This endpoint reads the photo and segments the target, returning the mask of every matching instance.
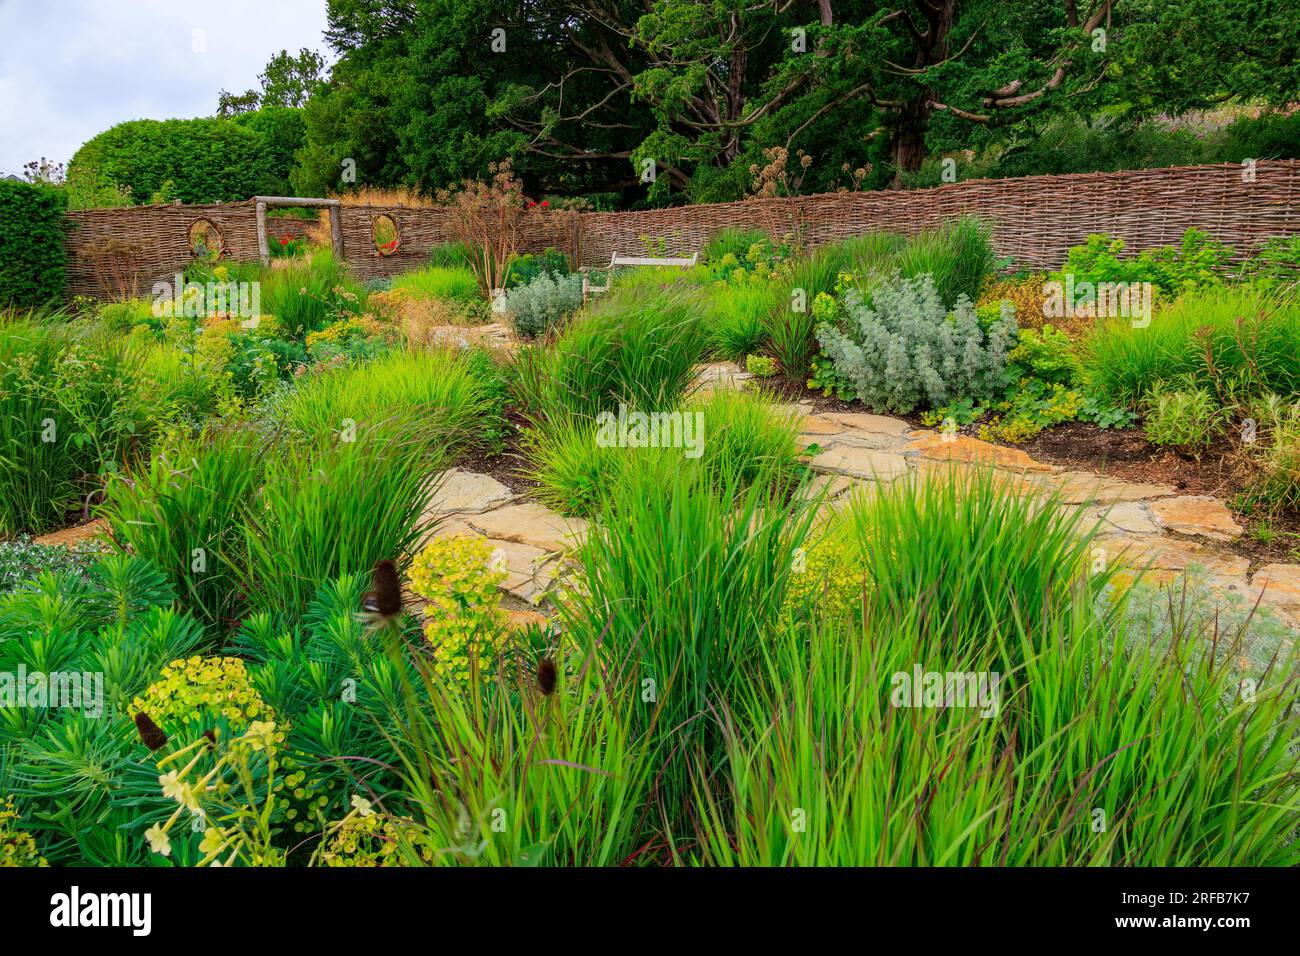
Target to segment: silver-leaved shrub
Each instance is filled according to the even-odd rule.
[[[582,280],[579,274],[564,275],[553,273],[542,273],[524,285],[508,291],[506,295],[506,310],[510,313],[517,332],[523,336],[532,337],[542,334],[569,314],[578,309],[582,303]]]
[[[951,313],[946,310],[928,273],[909,279],[894,277],[874,285],[870,307],[859,290],[851,288],[841,293],[839,322],[819,325],[816,334],[824,354],[832,361],[837,372],[851,379],[859,399],[877,411],[907,413],[923,404],[935,409],[966,397],[980,402],[991,398],[1003,388],[1008,353],[1015,341],[1016,327],[1013,315],[999,316],[985,332],[969,299],[960,295]]]

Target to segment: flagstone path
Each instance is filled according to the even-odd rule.
[[[1087,524],[1100,524],[1096,545],[1105,559],[1144,573],[1153,583],[1169,583],[1191,568],[1201,568],[1214,590],[1239,595],[1251,605],[1258,599],[1292,627],[1300,631],[1300,564],[1272,564],[1252,569],[1247,559],[1222,546],[1243,534],[1223,502],[1211,497],[1179,495],[1171,486],[1137,483],[1038,462],[1021,450],[991,444],[973,438],[916,428],[899,419],[864,413],[815,413],[811,401],[776,406],[800,421],[800,446],[810,454],[809,465],[817,474],[804,493],[811,498],[825,493],[826,507],[840,509],[855,495],[914,472],[923,475],[954,467],[985,466],[1029,495],[1055,494],[1062,505],[1080,509]],[[442,519],[435,535],[482,534],[505,555],[510,574],[502,589],[534,605],[541,603],[588,528],[584,520],[566,518],[513,492],[491,476],[453,469],[430,504],[429,513]],[[702,366],[696,386],[703,390],[741,387],[751,377],[732,362]]]
[[[799,445],[808,453],[810,468],[818,474],[804,492],[810,499],[825,492],[825,508],[840,509],[856,494],[870,494],[873,488],[912,473],[924,475],[955,467],[987,466],[1026,495],[1055,494],[1061,505],[1080,508],[1087,523],[1100,525],[1096,543],[1101,555],[1156,583],[1172,582],[1189,569],[1199,568],[1215,591],[1240,597],[1250,606],[1258,599],[1290,627],[1300,633],[1300,564],[1271,564],[1251,569],[1249,560],[1224,547],[1243,533],[1222,501],[1211,497],[1179,495],[1170,486],[1134,483],[1089,472],[1069,470],[1036,461],[1025,452],[962,436],[914,428],[904,420],[864,413],[815,413],[811,401],[775,406],[800,421]],[[484,536],[503,553],[510,573],[501,589],[534,607],[542,604],[587,531],[587,521],[562,516],[514,491],[489,475],[452,468],[429,503],[426,515],[440,519],[434,537],[469,533]],[[704,390],[742,387],[751,377],[733,363],[717,363],[701,367],[696,386]],[[97,535],[103,524],[94,523],[37,538],[37,542],[67,544]]]

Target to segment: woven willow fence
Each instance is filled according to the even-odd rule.
[[[917,191],[826,194],[618,213],[526,212],[520,227],[520,250],[537,253],[550,246],[563,250],[583,265],[606,265],[613,253],[642,254],[646,238],[662,241],[666,254],[689,255],[723,227],[762,228],[777,235],[794,233],[809,247],[880,229],[910,234],[960,215],[976,215],[993,224],[995,249],[1021,266],[1044,269],[1059,268],[1069,247],[1098,232],[1123,238],[1130,252],[1175,243],[1193,225],[1231,246],[1241,259],[1270,237],[1300,233],[1300,160],[1259,161],[1249,168],[1230,164],[1120,172],[968,181]],[[151,206],[70,213],[68,293],[108,297],[132,278],[143,295],[155,279],[171,277],[193,259],[188,237],[195,221],[207,220],[220,235],[223,256],[238,261],[258,258],[255,207],[249,202],[205,206]],[[341,223],[344,254],[355,275],[365,279],[396,274],[425,264],[431,246],[454,239],[447,211],[437,208],[342,206]],[[381,216],[391,217],[399,240],[389,255],[380,253],[373,239],[374,221]]]

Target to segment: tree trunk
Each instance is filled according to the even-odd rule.
[[[904,173],[910,173],[919,170],[927,154],[925,134],[929,113],[923,103],[915,103],[908,106],[901,116],[893,138],[892,157],[895,169],[895,175],[891,185],[892,190],[902,188],[902,177]]]

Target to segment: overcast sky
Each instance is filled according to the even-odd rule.
[[[119,122],[141,118],[164,119],[213,115],[221,88],[237,93],[258,86],[257,76],[275,52],[306,47],[328,54],[323,38],[327,0],[0,0],[0,172],[19,173],[24,163],[42,156],[66,163],[85,140]]]

